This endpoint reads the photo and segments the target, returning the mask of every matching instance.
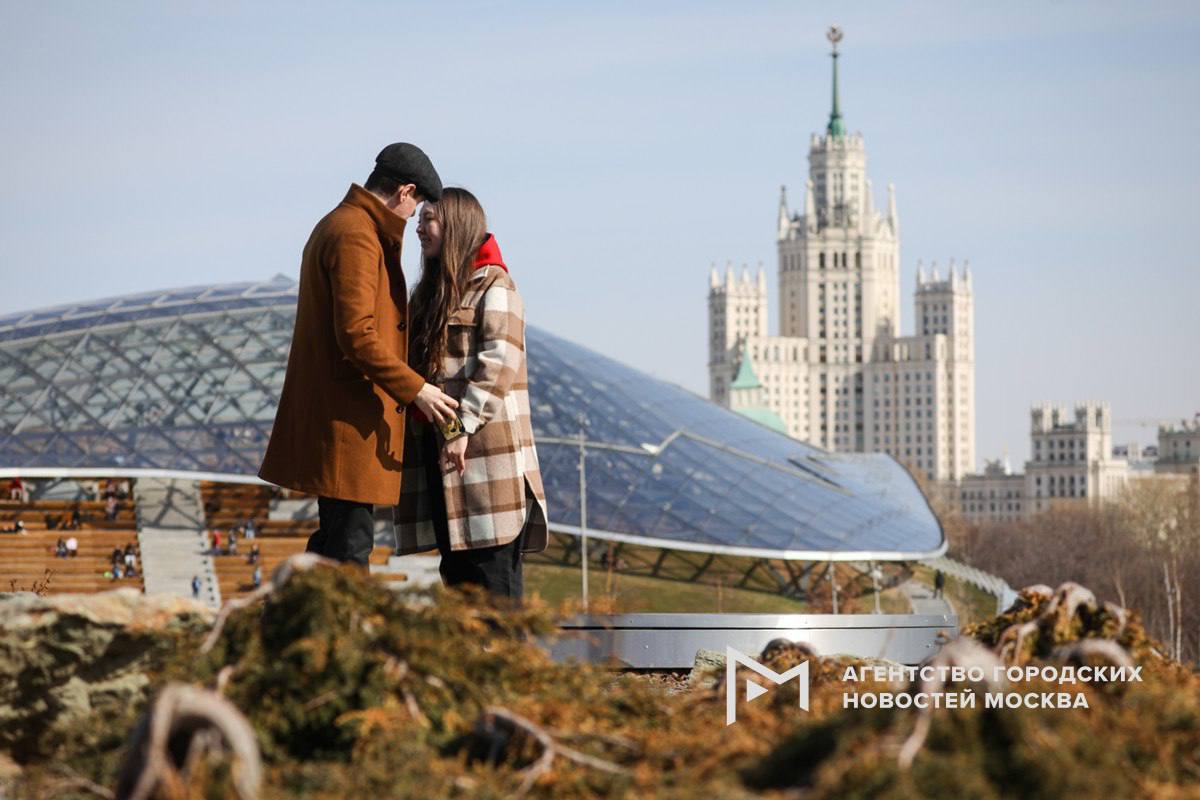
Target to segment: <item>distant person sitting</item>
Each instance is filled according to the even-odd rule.
[[[212,553],[215,555],[220,554],[222,545],[222,535],[220,530],[214,530],[212,533]]]
[[[258,544],[256,541],[251,547],[248,557],[248,563],[252,564],[256,564],[259,562],[260,554],[260,549]]]
[[[23,520],[18,519],[15,523],[13,528],[13,532],[22,535],[28,534],[27,533]]]
[[[120,564],[113,564],[112,571],[114,578],[118,580],[123,578],[124,576],[122,568]]]
[[[106,501],[105,516],[107,521],[113,521],[117,518],[118,510],[118,502],[115,494],[111,494]]]
[[[256,589],[260,587],[262,582],[262,572],[261,565],[256,565],[252,575],[252,579],[253,587]]]
[[[73,535],[66,540],[66,547],[68,556],[73,558],[77,556],[78,548],[78,541]]]
[[[65,540],[61,537],[59,537],[56,542],[55,547],[55,556],[58,558],[65,558],[67,555],[66,545]]]
[[[198,575],[194,575],[191,582],[192,593],[193,599],[199,599],[201,588],[201,582]]]
[[[238,554],[238,539],[236,531],[231,531],[228,538],[228,543],[227,554],[235,556]]]
[[[24,482],[19,477],[15,477],[10,481],[9,499],[21,502],[27,502],[28,497]]]
[[[135,566],[136,556],[132,548],[133,547],[127,547],[124,553],[123,560],[127,568],[132,568]]]
[[[245,536],[248,540],[252,540],[256,538],[256,528],[253,519],[247,519],[244,528],[245,532]]]
[[[68,528],[72,530],[77,530],[81,527],[82,521],[82,517],[79,504],[77,502],[72,511],[69,523]]]

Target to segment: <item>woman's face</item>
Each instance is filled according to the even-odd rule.
[[[424,202],[420,214],[417,232],[421,244],[422,256],[426,258],[435,258],[441,255],[443,243],[443,232],[441,223],[437,215],[437,205],[430,202]]]

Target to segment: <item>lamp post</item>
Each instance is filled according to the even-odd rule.
[[[882,572],[878,565],[872,562],[870,572],[873,583],[874,593],[874,606],[876,615],[881,613],[880,598],[880,580],[882,576]]]
[[[581,543],[581,594],[583,609],[585,613],[589,610],[588,567],[587,479],[586,474],[586,456],[588,448],[593,448],[643,456],[656,457],[666,446],[644,443],[639,447],[590,441],[586,437],[586,417],[581,413],[578,418],[580,427],[578,437],[539,437],[538,441],[542,443],[577,446],[579,455],[580,495],[580,523],[579,527]],[[668,443],[682,432],[678,431],[668,439]]]
[[[830,561],[829,565],[828,574],[831,585],[832,611],[835,615],[839,613],[838,594],[838,588],[836,576],[835,562]]]
[[[587,613],[589,609],[588,564],[587,507],[586,458],[586,442],[584,426],[584,417],[580,415],[580,426],[578,442],[579,446],[580,500],[581,567],[582,593],[582,600],[583,612]]]

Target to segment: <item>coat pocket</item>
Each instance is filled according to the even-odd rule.
[[[447,326],[475,326],[476,320],[477,310],[473,307],[464,308],[460,307],[451,312],[447,318]]]

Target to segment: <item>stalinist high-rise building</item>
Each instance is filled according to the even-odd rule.
[[[888,184],[886,206],[876,208],[862,134],[847,132],[839,109],[838,68],[840,29],[831,28],[833,71],[832,109],[824,133],[811,136],[802,209],[791,210],[784,190],[777,213],[779,320],[777,335],[770,334],[766,275],[711,271],[709,292],[710,390],[712,400],[780,428],[790,435],[834,451],[887,453],[936,480],[957,480],[975,468],[975,404],[972,287],[969,267],[950,261],[943,276],[934,262],[928,272],[918,261],[913,335],[901,336],[900,231],[894,187]]]

